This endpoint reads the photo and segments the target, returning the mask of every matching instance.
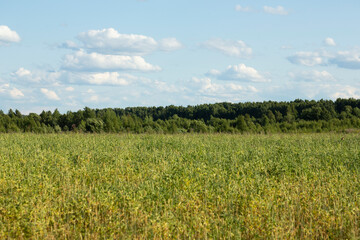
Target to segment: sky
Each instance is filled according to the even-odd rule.
[[[32,112],[39,113],[43,110],[76,111],[85,107],[96,108],[120,108],[140,106],[196,105],[206,103],[226,102],[289,101],[297,99],[315,99],[360,98],[360,33],[358,26],[360,22],[360,0],[334,0],[303,1],[287,0],[144,0],[71,0],[54,1],[44,0],[0,0],[0,109],[6,112],[10,109],[17,109],[26,114]]]

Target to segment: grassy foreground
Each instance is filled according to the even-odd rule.
[[[360,135],[346,135],[344,140],[337,134],[279,135],[102,135],[83,135],[79,134],[57,135],[9,134],[0,136],[0,238],[93,239],[171,239],[176,238],[185,239],[204,238],[223,239],[306,238],[355,239],[360,237]]]

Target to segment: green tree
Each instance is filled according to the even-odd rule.
[[[248,126],[245,120],[245,117],[242,115],[240,115],[236,118],[235,122],[235,126],[239,131],[243,133],[244,132],[248,130]]]

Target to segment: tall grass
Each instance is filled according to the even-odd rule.
[[[190,238],[237,239],[292,238],[355,239],[360,237],[360,135],[347,135],[344,140],[337,134],[279,135],[86,135],[77,134],[59,135],[11,134],[0,136],[0,238],[93,239],[157,239]]]

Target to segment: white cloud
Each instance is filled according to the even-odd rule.
[[[83,73],[79,72],[81,73],[68,73],[66,77],[67,77],[67,81],[74,84],[80,84],[101,85],[112,85],[123,86],[128,85],[134,81],[136,81],[138,78],[132,75],[128,74],[121,74],[117,72],[111,72],[89,73]]]
[[[87,53],[83,51],[79,51],[73,54],[66,55],[62,67],[69,70],[92,71],[127,70],[144,71],[158,71],[162,69],[158,66],[155,66],[148,63],[140,56],[127,56],[111,55],[107,55],[96,53]]]
[[[333,38],[329,38],[329,37],[325,39],[324,39],[323,43],[325,44],[323,45],[330,46],[336,46],[336,44]]]
[[[336,65],[341,68],[352,69],[360,69],[360,48],[356,48],[351,50],[345,51],[340,51],[333,54],[325,51],[319,52],[298,52],[291,56],[287,58],[291,63],[301,65],[312,67],[318,65],[327,65],[332,64]]]
[[[325,63],[325,59],[323,55],[318,52],[298,52],[291,56],[290,56],[287,58],[291,63],[300,65],[309,66],[313,66],[323,64]]]
[[[73,87],[69,86],[70,87],[66,87],[65,90],[69,92],[71,92],[75,90]]]
[[[359,99],[360,97],[360,90],[354,87],[350,86],[341,86],[343,87],[339,87],[336,92],[331,95],[331,96],[333,99],[342,98],[354,98]]]
[[[16,31],[11,30],[8,26],[2,25],[0,25],[0,45],[14,42],[20,42],[21,39],[20,38]]]
[[[41,88],[40,91],[41,89],[41,93],[43,93],[46,97],[47,98],[50,100],[58,100],[56,101],[60,100],[60,99],[54,91],[49,90],[45,88]]]
[[[248,88],[250,92],[255,92],[253,93],[259,92],[259,90],[253,86],[248,86]]]
[[[288,15],[288,12],[284,7],[280,6],[274,7],[264,6],[263,8],[264,12],[271,14],[278,15]]]
[[[4,84],[0,85],[0,93],[4,93],[9,87],[9,84],[5,83],[7,84]]]
[[[296,81],[315,82],[333,82],[337,80],[328,72],[326,71],[320,71],[314,70],[312,71],[303,71],[299,73],[289,73],[290,77],[294,79]]]
[[[95,94],[95,91],[91,89],[88,89],[87,93],[83,93],[83,100],[81,100],[85,103],[92,103],[105,102],[109,100],[110,99],[106,96],[104,96],[100,97],[99,95]]]
[[[154,80],[156,81],[148,81],[148,83],[146,83],[149,89],[151,88],[156,89],[156,93],[158,91],[168,93],[181,93],[186,90],[183,86],[176,85],[167,83],[168,82],[162,81]]]
[[[19,68],[17,71],[11,74],[12,80],[18,84],[27,85],[30,83],[34,84],[34,83],[43,85],[49,83],[52,87],[57,86],[58,87],[62,85],[61,83],[83,84],[98,85],[113,85],[124,86],[139,80],[139,78],[130,74],[125,73],[111,72],[78,72],[66,71],[52,72],[40,71],[32,72],[24,68]],[[69,92],[75,90],[71,86],[64,89]]]
[[[91,84],[100,85],[108,84],[113,85],[128,85],[129,83],[128,79],[124,78],[126,77],[121,77],[119,73],[117,72],[105,72],[103,73],[95,73],[90,75],[89,78],[88,82]]]
[[[14,99],[18,99],[24,97],[24,94],[19,89],[15,88],[10,88],[10,84],[6,83],[1,85],[0,86],[0,93],[5,95],[6,96]]]
[[[64,48],[76,50],[80,48],[79,47],[75,42],[71,41],[66,41],[66,42],[58,46],[61,48]]]
[[[167,51],[173,51],[178,49],[182,47],[182,44],[175,38],[167,38],[163,39],[158,42],[153,38],[148,36],[135,34],[121,34],[116,30],[112,28],[97,30],[92,30],[85,32],[79,34],[77,38],[84,44],[84,48],[90,51],[95,52],[106,54],[131,55],[142,55],[150,53],[154,51],[160,50]]]
[[[89,101],[94,102],[98,102],[99,101],[99,97],[100,96],[94,95],[90,97]]]
[[[192,78],[193,83],[197,85],[199,89],[199,92],[207,94],[211,94],[222,93],[227,90],[228,91],[239,91],[244,90],[244,87],[238,84],[231,83],[229,84],[222,84],[214,83],[212,79],[208,78],[199,78],[193,77],[195,78]]]
[[[51,83],[55,85],[56,85],[59,78],[61,77],[62,73],[60,72],[39,71],[37,71],[33,72],[22,67],[16,71],[12,73],[11,74],[12,79],[13,81],[18,83],[18,84],[39,83]]]
[[[239,64],[237,65],[230,65],[226,70],[222,72],[215,70],[210,70],[208,74],[206,75],[211,76],[213,76],[220,80],[229,80],[240,81],[261,82],[269,82],[270,80],[261,75],[257,70],[251,67],[248,67],[244,64]]]
[[[41,81],[41,77],[37,76],[33,76],[32,72],[26,69],[21,67],[15,72],[11,74],[11,75],[15,81],[20,82],[30,82],[37,83]]]
[[[329,62],[338,66],[338,67],[350,69],[360,69],[360,49],[353,49],[355,50],[347,51],[339,51],[334,57],[330,58]]]
[[[21,67],[21,68],[18,69],[15,73],[16,76],[21,77],[30,76],[32,75],[30,71]]]
[[[10,96],[13,98],[19,98],[24,97],[24,95],[19,89],[15,88],[13,88],[13,89],[9,91]]]
[[[215,69],[211,69],[207,74],[207,75],[212,76],[217,76],[221,74],[221,72],[220,71]]]
[[[182,44],[175,38],[168,38],[160,40],[159,44],[159,48],[164,51],[172,51],[177,50],[181,48],[182,48]]]
[[[213,93],[217,91],[222,91],[223,89],[223,87],[221,85],[215,84],[211,81],[213,80],[209,78],[201,78],[193,77],[192,79],[192,83],[197,86],[200,92],[203,93]]]
[[[250,12],[251,10],[252,9],[248,7],[244,7],[240,5],[236,5],[235,8],[236,11],[243,12]]]
[[[80,33],[77,38],[84,44],[85,48],[104,53],[112,53],[125,54],[125,55],[133,53],[138,54],[150,52],[156,50],[157,46],[157,42],[153,38],[146,36],[142,35],[130,34],[121,34],[116,30],[112,28],[97,30],[91,30],[87,32]]]
[[[240,40],[236,41],[230,40],[216,39],[212,39],[203,43],[204,46],[210,49],[218,50],[219,51],[225,54],[230,56],[241,57],[249,57],[252,53],[252,49],[248,46],[242,41]]]
[[[244,101],[244,96],[253,96],[253,94],[259,92],[255,87],[251,86],[246,87],[241,85],[237,83],[223,83],[225,82],[218,83],[214,82],[211,78],[206,77],[202,78],[193,77],[187,85],[192,87],[189,91],[192,98],[195,96],[200,96],[200,98],[206,102],[212,101],[214,102],[225,101],[229,101],[233,102],[240,101],[242,98]]]

